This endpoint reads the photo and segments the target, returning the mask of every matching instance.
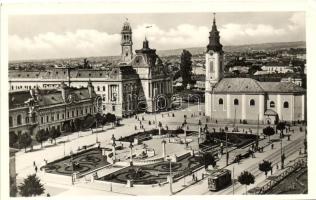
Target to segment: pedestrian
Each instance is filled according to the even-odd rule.
[[[271,147],[271,149],[274,149],[274,144],[272,142]]]
[[[37,166],[35,166],[35,170],[36,174],[38,169]]]
[[[195,181],[195,176],[196,175],[192,174],[192,181]]]
[[[278,163],[276,166],[277,171],[279,168]]]
[[[33,161],[33,165],[35,168],[36,164],[35,161]]]

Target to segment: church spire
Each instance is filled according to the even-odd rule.
[[[219,31],[217,30],[216,19],[215,17],[216,13],[213,13],[213,22],[212,29],[209,33],[209,44],[207,46],[207,51],[211,50],[217,52],[221,52],[222,50],[222,45],[220,44],[220,40]]]

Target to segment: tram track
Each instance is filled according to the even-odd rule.
[[[288,144],[283,147],[283,151],[285,155],[291,155],[297,151],[301,146],[302,148],[304,138],[302,137],[301,137],[297,139]],[[271,162],[272,162],[273,167],[276,163],[279,163],[281,159],[280,156],[281,156],[281,152],[279,151],[277,151],[264,158],[264,160],[267,160]],[[232,185],[222,190],[217,192],[213,192],[209,191],[202,193],[203,195],[207,194],[214,195],[227,194],[231,194],[233,191],[233,187]],[[258,163],[256,163],[245,169],[245,171],[247,171],[251,173],[256,177],[257,177],[262,173],[258,168]],[[234,189],[235,191],[239,190],[242,186],[241,184],[237,182],[237,183],[234,184]]]

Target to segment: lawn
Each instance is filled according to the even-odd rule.
[[[71,156],[67,156],[49,163],[41,168],[41,169],[46,171],[44,172],[70,176],[74,172],[84,173],[109,164],[106,160],[106,156],[102,156],[102,152],[101,149],[97,148],[93,148],[93,149],[86,150],[78,153]]]
[[[112,182],[125,184],[129,180],[133,180],[135,184],[144,184],[142,185],[151,184],[156,184],[167,181],[167,177],[170,172],[170,162],[160,162],[162,163],[153,164],[142,166],[131,166],[117,171],[99,179],[100,180],[110,181]],[[187,157],[176,163],[172,163],[171,168],[174,178],[176,179],[184,173],[189,173],[193,170],[203,165],[202,162],[201,157],[196,157],[191,156]]]

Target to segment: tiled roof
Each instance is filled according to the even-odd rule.
[[[264,115],[271,116],[277,116],[278,114],[278,113],[271,109],[267,109],[264,113]]]
[[[301,93],[306,91],[305,89],[291,82],[259,82],[261,86],[265,91],[265,92],[280,93]]]
[[[39,106],[47,106],[59,104],[65,103],[62,97],[61,91],[55,90],[41,90],[40,100],[37,102]],[[30,91],[21,91],[17,92],[13,92],[9,93],[9,105],[10,109],[18,107],[20,107],[25,104],[25,102],[31,98],[32,98]],[[75,99],[75,101],[81,101],[86,99],[90,99],[89,94],[89,92],[87,88],[68,88],[69,92],[69,94],[73,95]],[[92,96],[93,98],[97,96],[95,92],[94,92]]]
[[[216,93],[303,93],[307,91],[303,88],[291,82],[260,82],[254,79],[248,78],[224,78],[215,86],[214,91]]]
[[[136,76],[137,74],[135,70],[133,70],[132,66],[122,66],[118,67],[109,67],[101,70],[87,69],[70,69],[69,71],[71,80],[73,78],[87,78],[91,79],[96,78],[114,78],[116,79],[120,77],[120,75],[123,75],[128,77],[132,76]],[[27,78],[34,79],[57,79],[64,80],[68,79],[68,69],[64,68],[55,68],[57,69],[52,69],[44,71],[35,71],[13,70],[9,70],[9,78],[24,78],[29,79]]]
[[[16,92],[10,92],[9,95],[9,107],[10,109],[13,108],[19,107],[25,104],[25,100],[26,102],[30,97],[31,99],[31,95],[29,91],[20,91]]]
[[[264,91],[260,86],[260,84],[256,80],[249,78],[224,78],[218,83],[214,89],[214,92],[222,93],[220,92],[229,93],[264,93]]]

